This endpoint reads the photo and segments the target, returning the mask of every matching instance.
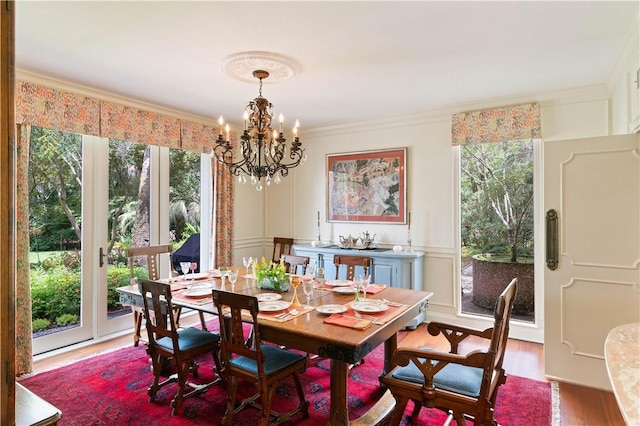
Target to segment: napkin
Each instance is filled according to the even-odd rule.
[[[384,284],[370,284],[367,288],[367,294],[376,294],[386,288],[386,285]]]
[[[339,313],[335,313],[330,316],[324,320],[324,323],[337,325],[341,326],[360,330],[364,330],[372,325],[372,321],[344,315]]]

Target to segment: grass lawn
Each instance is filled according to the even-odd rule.
[[[61,253],[61,251],[43,251],[39,252],[30,252],[29,255],[29,263],[31,264],[35,264],[39,263],[43,261],[50,256],[56,254]]]

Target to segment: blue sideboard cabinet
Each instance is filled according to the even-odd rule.
[[[320,267],[324,268],[324,276],[328,279],[336,278],[336,270],[333,260],[334,255],[344,255],[367,256],[371,258],[371,282],[383,284],[394,287],[423,290],[424,262],[424,251],[405,252],[407,251],[396,252],[387,248],[359,249],[345,249],[335,245],[330,245],[315,247],[309,245],[293,244],[293,250],[296,256],[307,256]],[[406,328],[414,328],[425,320],[425,315],[422,313],[408,324]]]

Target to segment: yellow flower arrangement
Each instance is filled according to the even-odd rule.
[[[267,263],[264,257],[262,257],[261,262],[254,261],[255,273],[259,288],[267,288],[279,291],[287,291],[289,288],[289,278],[282,258],[279,263],[272,262]]]

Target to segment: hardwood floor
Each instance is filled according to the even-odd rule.
[[[559,383],[560,399],[561,426],[591,426],[626,425],[619,410],[613,393],[591,388],[565,383]],[[545,381],[544,370],[543,345],[534,343],[510,339],[508,343],[504,363],[506,373],[538,380]],[[82,348],[34,362],[34,373],[44,371],[92,356],[97,354],[133,344],[131,335],[121,337]],[[401,331],[399,337],[399,346],[418,346],[422,345],[448,351],[446,339],[430,336],[426,330],[426,325],[422,325],[413,331]],[[461,352],[480,347],[479,339],[472,340],[468,338],[469,342],[460,346]],[[187,325],[198,323],[198,317],[194,316],[183,321]]]

